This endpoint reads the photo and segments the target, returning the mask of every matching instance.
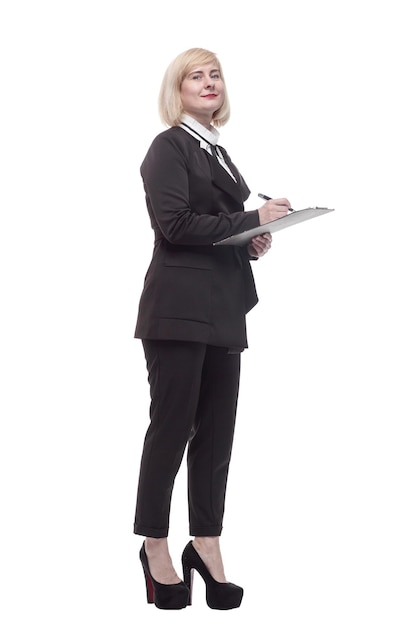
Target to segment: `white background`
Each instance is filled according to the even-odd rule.
[[[5,1],[0,14],[1,80],[1,442],[1,622],[10,626],[41,622],[44,626],[185,623],[239,623],[246,619],[285,626],[416,625],[416,351],[415,256],[416,172],[415,24],[409,1],[266,1],[210,4],[191,1]],[[294,207],[328,206],[335,212],[276,234],[271,252],[253,266],[261,303],[248,315],[249,350],[244,353],[239,412],[222,540],[228,578],[245,587],[245,599],[239,611],[213,612],[205,606],[201,581],[196,575],[194,606],[179,612],[164,612],[147,605],[138,555],[141,539],[132,533],[137,478],[142,441],[148,421],[148,391],[141,343],[133,339],[137,305],[153,243],[138,169],[152,138],[163,129],[157,114],[157,96],[164,69],[180,51],[196,46],[212,49],[222,61],[232,106],[232,119],[221,131],[221,140],[253,191],[246,208],[260,207],[257,192],[288,197]],[[184,472],[182,467],[174,493],[170,543],[175,565],[180,572],[180,553],[188,538]]]

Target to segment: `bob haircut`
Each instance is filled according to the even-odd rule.
[[[182,105],[180,94],[181,85],[184,79],[188,74],[201,65],[210,64],[216,65],[224,82],[223,74],[220,62],[214,53],[201,48],[191,48],[177,56],[168,67],[165,73],[161,86],[159,96],[159,115],[164,124],[168,126],[178,126],[181,122],[181,117],[184,112]],[[222,105],[213,115],[212,124],[217,127],[223,126],[229,120],[230,114],[230,106],[226,88],[224,84],[224,101]]]

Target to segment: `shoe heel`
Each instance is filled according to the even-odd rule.
[[[146,589],[147,603],[150,604],[154,603],[154,589],[152,581],[150,576],[143,566],[143,569],[145,580]]]
[[[183,577],[184,583],[185,583],[189,590],[189,598],[188,605],[191,606],[192,604],[192,598],[193,582],[194,570],[190,567],[183,560]]]
[[[190,591],[190,603],[191,605],[192,577],[195,569],[203,579],[206,587],[206,601],[208,606],[212,609],[226,610],[231,609],[238,608],[241,604],[244,592],[242,587],[229,582],[222,583],[215,580],[212,576],[190,541],[185,548],[182,555],[183,573],[185,582]]]
[[[149,604],[153,603],[158,609],[184,609],[189,603],[189,590],[183,581],[173,584],[166,584],[160,583],[153,578],[150,572],[149,565],[145,550],[144,543],[139,554],[145,576],[147,599]]]

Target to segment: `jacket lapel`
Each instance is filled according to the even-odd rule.
[[[207,157],[210,165],[212,180],[213,184],[227,193],[240,203],[244,202],[249,195],[249,191],[247,187],[236,168],[233,164],[225,151],[221,150],[227,164],[235,177],[237,182],[235,182],[229,174],[219,162],[217,158],[210,155],[206,152]]]

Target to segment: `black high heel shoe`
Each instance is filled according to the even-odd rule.
[[[139,554],[144,571],[148,603],[154,603],[157,608],[162,609],[181,609],[189,605],[189,588],[182,581],[175,584],[163,584],[156,581],[152,576],[150,572],[148,560],[145,550],[144,542]]]
[[[206,598],[207,604],[210,608],[224,610],[236,608],[240,606],[243,595],[243,588],[229,582],[223,583],[216,581],[212,576],[204,563],[190,541],[185,548],[182,555],[183,575],[185,583],[190,590],[190,598],[189,603],[191,606],[192,598],[192,570],[197,570],[205,582],[206,588]]]

